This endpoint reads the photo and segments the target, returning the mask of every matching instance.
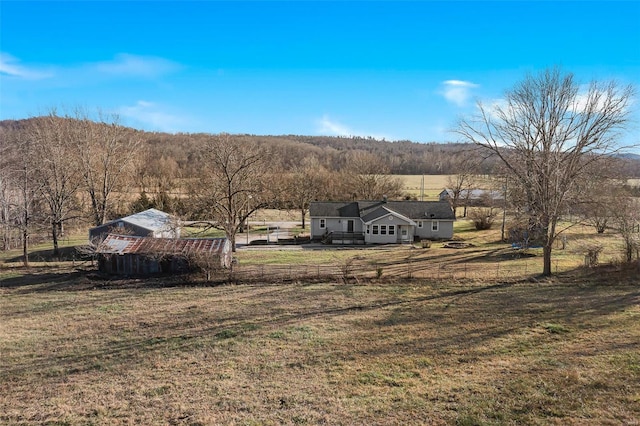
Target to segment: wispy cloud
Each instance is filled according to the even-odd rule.
[[[36,80],[48,78],[54,75],[51,71],[40,70],[35,68],[22,65],[18,59],[6,53],[0,52],[0,74],[31,80]]]
[[[175,62],[163,58],[151,56],[141,56],[122,53],[115,56],[113,60],[109,61],[99,62],[92,65],[97,71],[111,75],[122,76],[151,77],[156,77],[174,72],[180,69],[182,66]]]
[[[387,140],[393,140],[390,136],[355,130],[350,127],[332,119],[328,115],[324,115],[321,119],[317,120],[317,132],[324,135],[330,136],[353,137],[357,136],[360,137],[371,137],[380,140],[386,139]]]
[[[466,106],[471,95],[472,89],[478,87],[478,85],[471,82],[459,80],[447,80],[442,82],[443,88],[440,93],[444,96],[447,101],[461,107]]]
[[[318,122],[318,132],[332,136],[353,136],[354,132],[348,127],[342,124],[332,120],[325,114]]]
[[[135,105],[129,106],[122,106],[116,109],[116,112],[121,115],[143,125],[150,130],[155,130],[169,132],[173,132],[178,131],[186,126],[189,120],[174,114],[168,113],[162,110],[161,106],[154,103],[143,100],[139,100]]]

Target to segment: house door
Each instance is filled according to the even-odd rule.
[[[402,241],[409,241],[408,228],[407,226],[401,226],[401,237]]]
[[[347,232],[349,233],[353,233],[354,231],[354,221],[352,220],[347,220]]]

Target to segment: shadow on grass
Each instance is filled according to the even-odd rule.
[[[13,268],[4,270],[8,277],[0,279],[0,289],[9,289],[19,294],[42,293],[53,291],[65,291],[72,292],[88,290],[109,290],[166,288],[179,287],[210,287],[228,284],[227,276],[220,276],[212,280],[196,279],[188,274],[160,275],[145,277],[122,277],[99,273],[93,268],[78,268],[46,266],[41,267]]]
[[[343,316],[358,318],[351,333],[365,336],[357,350],[350,346],[327,347],[327,354],[337,358],[359,356],[373,357],[384,354],[461,354],[458,359],[461,363],[483,357],[486,343],[544,322],[559,323],[571,330],[575,325],[638,305],[640,297],[640,288],[630,290],[628,285],[633,285],[633,275],[623,275],[625,291],[615,291],[614,281],[602,282],[595,274],[583,280],[575,277],[576,283],[561,277],[535,283],[528,281],[460,286],[453,288],[437,285],[426,294],[404,294],[380,296],[370,302],[362,302],[355,298],[348,298],[343,305],[318,306],[318,296],[326,296],[333,301],[335,295],[348,292],[350,285],[326,285],[314,291],[295,285],[265,287],[261,285],[230,286],[228,297],[241,301],[242,308],[228,315],[211,317],[211,313],[200,313],[196,305],[173,314],[170,322],[159,321],[155,324],[138,319],[130,326],[121,325],[115,328],[113,339],[106,339],[90,349],[73,349],[16,362],[8,368],[0,369],[0,379],[19,380],[22,375],[38,371],[49,377],[62,376],[96,370],[113,370],[126,363],[146,363],[151,355],[193,350],[237,338],[244,339],[257,329],[278,330],[307,323],[309,319],[318,318],[329,324],[338,323],[334,319]],[[43,273],[27,277],[27,281],[3,280],[1,287],[41,286],[36,291],[79,290],[84,279],[95,287],[96,280],[89,280],[84,270],[69,274]],[[419,325],[424,332],[400,341],[393,339],[394,328],[412,324]],[[145,280],[144,289],[154,285],[155,280]],[[610,280],[615,280],[610,270],[604,270]],[[429,331],[434,327],[447,330],[434,333]],[[406,285],[415,286],[420,280],[411,280]],[[365,338],[371,333],[378,338],[372,339]],[[428,282],[422,282],[426,289],[432,285]],[[405,283],[395,283],[399,288]]]
[[[53,272],[51,267],[45,267],[43,268],[13,268],[11,277],[0,279],[0,288],[13,289],[18,289],[21,293],[37,292],[60,291],[76,291],[94,288],[93,280],[89,279],[87,270],[75,270],[71,271],[67,268]]]
[[[46,249],[29,252],[29,260],[33,262],[62,261],[76,261],[85,260],[89,257],[78,253],[76,246],[60,247],[59,249],[60,255],[56,257],[53,254],[53,249]],[[6,262],[23,262],[23,257],[21,254],[12,258],[6,259]]]

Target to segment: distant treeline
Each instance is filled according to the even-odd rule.
[[[272,162],[274,170],[285,171],[291,170],[300,165],[305,158],[313,158],[326,169],[332,171],[341,171],[349,167],[349,153],[358,152],[365,152],[378,158],[381,169],[395,175],[442,174],[459,174],[460,161],[457,161],[461,153],[470,153],[478,159],[478,173],[491,174],[495,172],[498,160],[479,147],[470,144],[456,143],[419,143],[408,141],[389,141],[360,137],[311,136],[295,135],[267,136],[245,134],[231,135],[240,144],[248,142],[263,145],[272,153]],[[197,176],[198,172],[194,156],[198,151],[197,147],[203,139],[211,135],[200,133],[178,133],[148,132],[131,129],[143,142],[145,160],[141,162],[141,167],[157,167],[158,163],[171,163],[181,177],[186,178]],[[631,178],[640,178],[640,155],[626,155],[617,159],[616,172]],[[29,120],[0,120],[0,128],[15,128]]]
[[[340,171],[349,166],[347,153],[357,151],[365,152],[375,155],[384,169],[395,175],[444,174],[456,174],[460,172],[458,159],[461,153],[471,153],[477,157],[479,166],[478,172],[482,174],[492,174],[498,164],[497,158],[489,156],[487,151],[471,144],[455,143],[419,143],[408,141],[400,141],[392,142],[360,137],[309,136],[293,135],[271,136],[246,135],[233,135],[239,142],[255,142],[268,146],[273,155],[274,167],[290,170],[300,163],[303,158],[312,157],[329,170]],[[190,156],[199,139],[208,135],[179,133],[175,134],[147,132],[145,138],[151,158],[173,158],[186,177],[198,173],[189,166],[194,164]],[[640,178],[640,156],[630,155],[617,159],[617,172],[629,177]]]

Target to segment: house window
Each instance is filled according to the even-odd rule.
[[[373,234],[376,235],[379,233],[379,226],[377,225],[373,225]]]
[[[421,221],[419,221],[417,222],[418,228],[422,228],[423,226],[423,222]]]
[[[388,229],[389,236],[390,235],[395,235],[395,227],[394,225],[390,225]]]
[[[439,229],[439,222],[437,221],[432,221],[432,231],[437,232]]]
[[[385,225],[380,225],[380,234],[382,235],[386,235],[387,233],[387,226]]]
[[[326,228],[326,219],[320,219],[319,223],[320,229],[322,229]]]

